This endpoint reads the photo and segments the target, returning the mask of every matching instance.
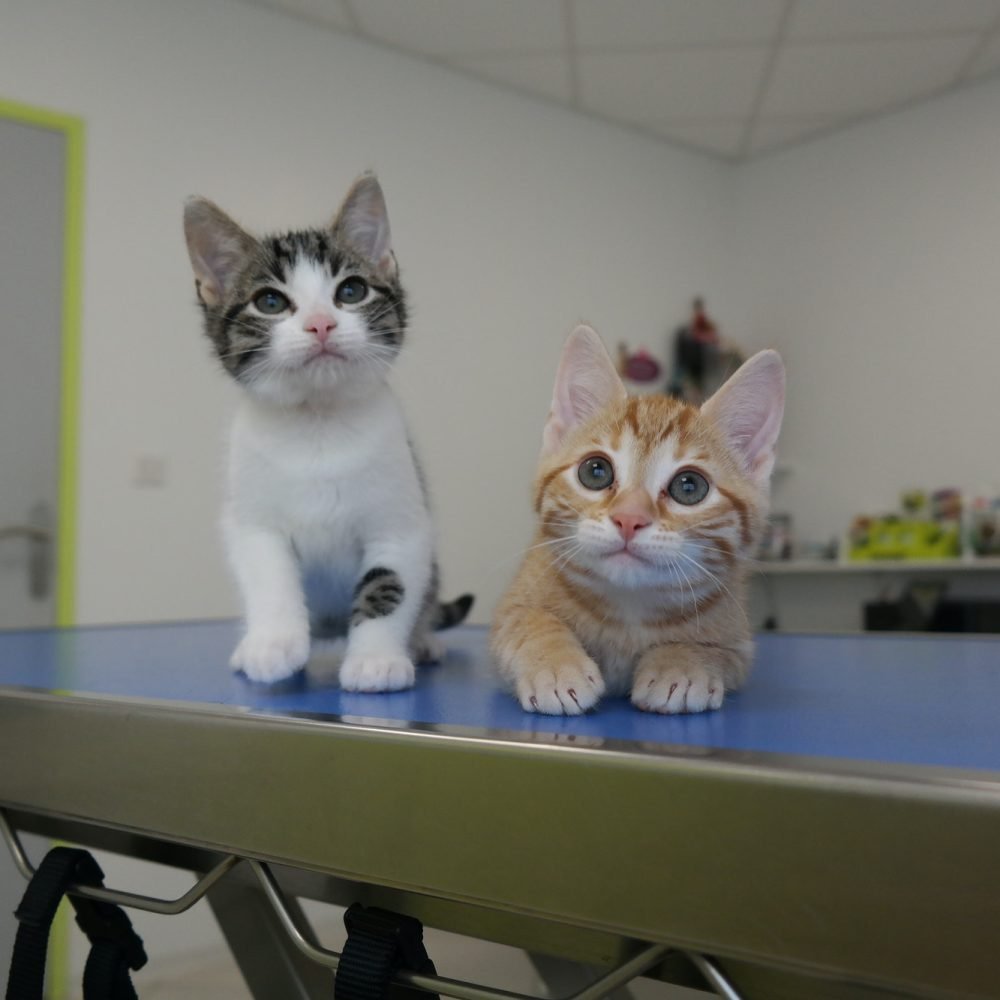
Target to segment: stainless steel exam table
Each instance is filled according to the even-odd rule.
[[[17,853],[20,832],[31,832],[191,869],[193,889],[178,901],[127,900],[165,913],[181,910],[206,892],[255,997],[331,997],[335,955],[306,928],[296,897],[375,904],[417,916],[427,924],[597,966],[611,976],[580,996],[600,996],[639,972],[727,996],[759,998],[1000,997],[1000,640],[968,637],[762,635],[749,685],[715,713],[676,717],[649,716],[614,698],[580,719],[525,714],[489,673],[484,630],[470,626],[447,634],[450,651],[443,664],[420,668],[415,690],[387,695],[348,694],[311,672],[275,689],[251,685],[225,667],[238,624],[216,622],[0,633],[0,830]],[[502,995],[487,985],[452,984],[441,979],[409,982],[470,1000]]]

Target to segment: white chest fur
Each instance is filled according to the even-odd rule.
[[[401,410],[388,387],[378,386],[363,396],[348,397],[331,406],[321,408],[280,408],[245,397],[232,424],[227,520],[273,532],[289,539],[304,571],[322,568],[334,584],[339,577],[348,590],[354,584],[365,551],[380,539],[404,533],[429,533],[429,521]]]

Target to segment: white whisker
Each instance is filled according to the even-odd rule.
[[[750,627],[749,619],[742,604],[723,581],[719,577],[706,567],[690,556],[683,552],[679,552],[678,555],[685,559],[693,565],[700,571],[712,579],[720,589],[724,591],[733,601],[741,613],[745,623],[748,628]]]
[[[700,634],[700,616],[698,598],[687,574],[682,570],[680,564],[677,564],[678,573],[682,575],[685,583],[688,587],[691,593],[695,613],[696,623],[696,632]]]

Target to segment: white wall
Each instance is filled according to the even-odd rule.
[[[779,347],[789,367],[789,393],[780,459],[794,470],[776,490],[776,505],[793,511],[802,536],[820,541],[845,530],[853,513],[894,509],[903,488],[949,486],[1000,493],[998,372],[1000,364],[1000,78],[742,166],[734,175],[733,305],[748,343]]]
[[[82,623],[229,615],[237,607],[216,537],[223,427],[233,398],[201,340],[180,226],[181,201],[193,191],[213,197],[248,226],[262,229],[314,224],[329,217],[355,173],[374,166],[386,188],[401,267],[413,297],[413,332],[394,379],[409,412],[435,500],[446,592],[474,589],[480,596],[477,618],[485,621],[530,534],[529,485],[561,339],[581,316],[594,321],[609,340],[659,341],[698,290],[721,298],[728,169],[721,164],[235,0],[89,0],[13,0],[5,5],[0,44],[0,96],[80,115],[87,127],[86,226],[82,390],[78,616]],[[130,480],[140,455],[163,456],[168,466],[164,489],[135,489]]]

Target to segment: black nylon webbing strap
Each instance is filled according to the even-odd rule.
[[[421,923],[416,919],[376,908],[366,908],[356,902],[344,913],[348,936],[336,973],[335,984],[335,1000],[385,1000],[392,977],[400,969],[431,975],[436,974],[434,965],[429,958],[423,944]],[[394,986],[393,997],[425,1000],[436,995],[419,990]]]
[[[44,983],[45,965],[50,927],[67,886],[80,880],[80,876],[93,875],[87,862],[97,865],[86,852],[63,848],[53,848],[46,856],[29,883],[15,914],[18,923],[5,1000],[42,1000]]]
[[[103,873],[94,858],[84,850],[58,846],[50,850],[34,874],[15,913],[18,925],[5,1000],[42,1000],[46,957],[50,928],[60,902],[68,887],[73,884],[99,886],[103,885]],[[78,924],[92,944],[84,978],[84,1000],[135,1000],[136,995],[128,975],[128,968],[140,969],[147,959],[140,941],[123,910],[113,904],[71,896],[70,901],[76,911]]]
[[[83,1000],[136,1000],[136,994],[128,971],[143,968],[147,960],[142,941],[135,932],[125,911],[116,905],[102,901],[70,896],[70,901],[76,912],[76,922],[91,943],[91,950],[84,970],[83,989]]]

